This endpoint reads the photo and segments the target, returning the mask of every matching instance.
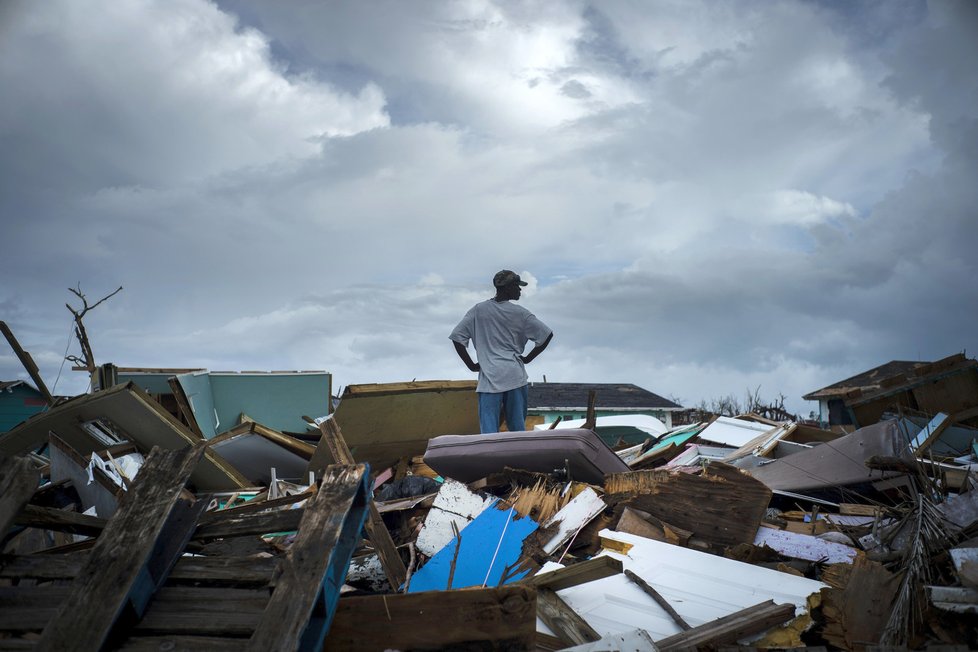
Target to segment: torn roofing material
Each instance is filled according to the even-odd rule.
[[[631,570],[656,589],[690,625],[694,627],[754,605],[767,599],[795,605],[797,615],[807,611],[807,598],[828,585],[816,581],[690,549],[612,530],[602,530],[599,535],[608,548],[618,548],[625,553],[604,550],[600,553],[621,561],[625,569]],[[682,629],[661,607],[638,586],[621,574],[557,591],[559,595],[601,635],[620,634],[639,629],[645,630],[656,640],[679,633]],[[557,568],[557,564],[546,564],[540,573]],[[538,621],[538,631],[548,633],[544,625]]]
[[[699,440],[735,447],[743,446],[760,435],[777,429],[780,427],[737,418],[719,416],[699,433]]]
[[[746,469],[750,474],[773,490],[796,491],[827,489],[856,485],[899,475],[903,472],[872,470],[866,467],[865,461],[874,456],[900,459],[909,464],[915,464],[915,459],[909,449],[906,434],[896,420],[887,420],[860,429],[850,434],[754,468]]]

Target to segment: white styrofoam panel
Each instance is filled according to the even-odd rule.
[[[858,553],[857,549],[851,546],[822,539],[812,535],[763,527],[759,527],[753,545],[761,546],[765,545],[786,556],[802,560],[815,561],[826,558],[827,563],[852,563]]]
[[[493,496],[483,497],[473,492],[463,483],[447,478],[439,491],[426,517],[415,543],[416,547],[422,554],[431,557],[455,537],[452,525],[453,521],[460,532],[485,509],[496,500]]]
[[[603,499],[591,488],[587,487],[547,521],[544,527],[549,527],[555,523],[559,523],[558,531],[554,535],[544,546],[544,550],[547,554],[551,554],[565,544],[585,525],[589,522],[607,506]]]
[[[720,416],[700,433],[698,439],[740,448],[761,434],[774,430],[780,430],[780,427],[736,418]]]

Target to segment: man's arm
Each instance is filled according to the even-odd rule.
[[[454,347],[458,355],[470,371],[476,372],[480,371],[480,367],[477,362],[473,362],[468,352],[467,348],[460,343],[453,340]]]
[[[543,342],[538,344],[525,356],[520,356],[523,363],[527,364],[537,357],[541,353],[546,349],[553,337],[553,332],[552,331]]]

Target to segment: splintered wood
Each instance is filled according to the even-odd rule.
[[[648,513],[663,522],[686,531],[712,544],[726,546],[752,542],[771,498],[772,492],[763,484],[737,469],[724,464],[714,463],[701,475],[655,470],[646,470],[607,475],[604,489],[616,502]]]
[[[548,483],[541,479],[532,488],[518,487],[511,493],[508,499],[517,513],[524,517],[528,515],[538,522],[543,523],[547,521],[570,501],[572,497],[571,492],[567,492],[562,495],[562,486],[548,487]]]

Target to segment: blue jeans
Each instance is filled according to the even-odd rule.
[[[477,392],[479,409],[480,429],[482,433],[494,433],[499,431],[501,411],[505,411],[505,419],[509,431],[525,431],[525,420],[527,412],[528,390],[528,384],[518,388],[504,392],[497,393]]]

